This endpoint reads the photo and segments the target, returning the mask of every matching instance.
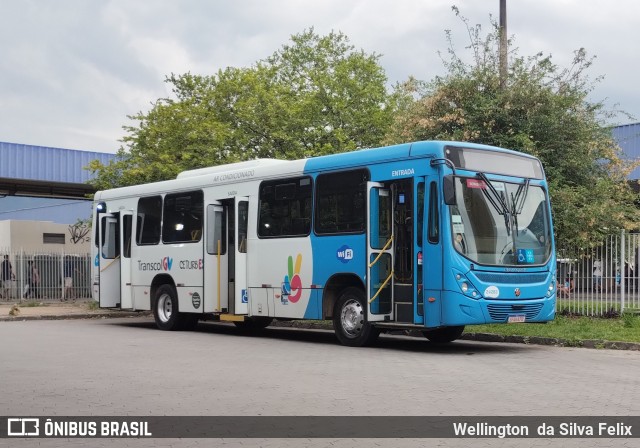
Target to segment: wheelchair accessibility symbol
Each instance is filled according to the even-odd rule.
[[[243,289],[241,292],[241,302],[244,303],[248,303],[248,294],[246,289]]]
[[[528,264],[532,264],[535,263],[535,258],[533,249],[518,249],[517,254],[518,263]]]

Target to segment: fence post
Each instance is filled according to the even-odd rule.
[[[623,229],[621,232],[621,253],[620,276],[621,280],[620,282],[621,292],[620,313],[623,314],[625,305],[626,281],[627,283],[626,274],[626,267],[625,238],[625,232]]]

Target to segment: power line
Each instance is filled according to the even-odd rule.
[[[81,203],[77,201],[73,201],[73,202],[53,204],[34,207],[23,208],[19,209],[15,209],[4,211],[0,211],[0,214],[5,214],[19,212],[38,210],[43,209],[57,207],[61,207],[75,205],[79,203]]]

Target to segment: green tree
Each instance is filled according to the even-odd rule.
[[[620,158],[620,152],[606,123],[613,113],[605,109],[603,103],[590,101],[589,96],[598,80],[591,80],[586,73],[592,62],[583,49],[577,50],[571,67],[561,69],[542,53],[530,57],[519,56],[516,49],[510,52],[510,66],[506,86],[501,89],[499,73],[499,30],[494,22],[492,31],[483,37],[480,25],[472,27],[463,19],[470,37],[471,62],[465,62],[454,49],[450,33],[448,57],[444,62],[447,73],[427,83],[411,79],[396,89],[405,102],[384,142],[391,143],[404,141],[438,139],[477,142],[515,149],[537,156],[542,160],[549,182],[557,240],[563,244],[586,247],[600,243],[603,235],[625,228],[633,228],[640,216],[634,204],[635,197],[625,178],[633,166]]]
[[[107,165],[94,161],[89,168],[98,174],[94,184],[101,189],[174,178],[179,171],[260,157],[294,159],[346,151],[378,144],[387,132],[394,112],[393,101],[386,88],[386,76],[379,62],[379,55],[356,51],[344,34],[334,32],[320,37],[311,29],[292,37],[290,44],[285,45],[271,56],[249,68],[228,68],[210,76],[188,74],[167,76],[166,82],[172,86],[172,97],[157,100],[150,111],[129,117],[137,124],[125,127],[126,133],[117,160]]]

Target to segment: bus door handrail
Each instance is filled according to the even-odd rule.
[[[379,248],[380,252],[374,261],[373,261],[369,264],[369,268],[373,267],[379,260],[382,255],[388,248],[391,244],[393,240],[393,233],[385,245],[382,249],[380,249]],[[378,250],[379,249],[374,249],[374,250]]]
[[[382,291],[387,284],[391,279],[394,273],[394,271],[392,270],[387,278],[379,288],[375,295],[371,298],[369,299],[368,303],[371,304],[378,296]]]
[[[377,257],[369,264],[369,268],[372,268],[379,260],[385,251],[389,248],[393,241],[393,234],[391,234],[389,239],[381,250]],[[371,304],[380,294],[384,288],[389,282],[392,278],[394,274],[394,270],[391,270],[390,274],[379,288],[375,295],[368,300],[368,303]]]

